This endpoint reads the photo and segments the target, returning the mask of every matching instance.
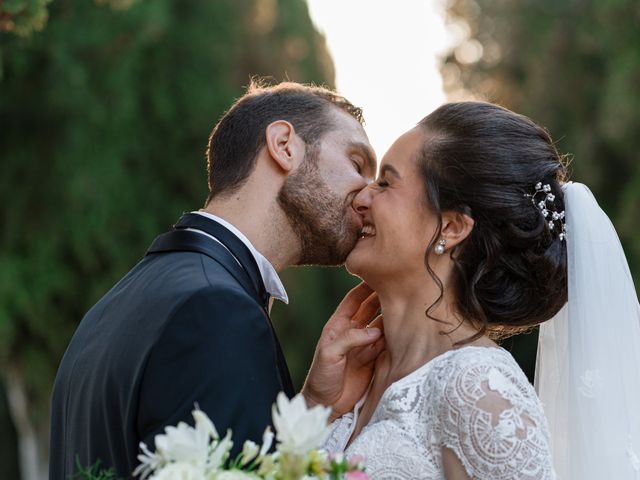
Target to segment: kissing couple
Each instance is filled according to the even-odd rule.
[[[342,265],[365,282],[349,292],[324,327],[302,392],[308,405],[323,404],[332,407],[332,432],[325,446],[328,451],[364,455],[369,478],[378,479],[568,479],[638,478],[640,443],[640,310],[628,266],[614,228],[585,185],[568,182],[566,165],[547,132],[528,118],[492,104],[476,102],[444,104],[395,141],[378,166],[362,124],[362,111],[329,89],[292,83],[265,87],[254,85],[224,114],[212,132],[207,148],[209,195],[203,209],[182,215],[172,230],[156,238],[141,261],[89,310],[75,333],[58,370],[52,400],[50,479],[63,480],[74,474],[76,460],[87,466],[99,460],[125,478],[134,470],[140,442],[148,444],[167,426],[188,420],[196,403],[222,432],[231,427],[238,448],[246,438],[258,442],[271,419],[271,407],[280,391],[295,393],[269,314],[273,299],[288,302],[277,272],[294,265]],[[541,324],[535,390],[512,357],[495,340]]]

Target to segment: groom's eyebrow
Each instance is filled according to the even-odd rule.
[[[376,163],[375,154],[372,149],[368,144],[361,142],[351,142],[350,147],[354,150],[358,150],[363,156],[368,168],[373,172],[377,171],[376,170]]]

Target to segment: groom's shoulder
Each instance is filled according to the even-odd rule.
[[[173,318],[190,315],[196,312],[210,312],[214,315],[218,310],[236,311],[240,305],[248,305],[259,311],[259,305],[226,270],[207,257],[194,252],[178,252],[174,253],[146,257],[127,274],[88,311],[81,323],[80,329],[85,328],[92,330],[99,324],[101,329],[116,331],[135,329],[142,331],[151,336]]]
[[[168,319],[176,317],[187,317],[192,321],[198,317],[203,315],[210,319],[232,316],[260,316],[262,312],[261,307],[257,301],[238,281],[230,272],[216,261],[207,256],[194,252],[180,252],[177,258],[172,259],[166,275],[162,275],[155,280],[158,284],[158,300],[165,298],[171,299],[171,311],[167,311]]]
[[[148,254],[141,263],[136,266],[133,271],[138,270],[145,273],[149,273],[155,278],[161,279],[164,284],[173,287],[177,284],[189,287],[210,283],[227,284],[236,284],[237,282],[227,269],[218,261],[202,253],[193,251],[179,251],[156,254]]]
[[[199,292],[206,290],[213,292],[228,292],[242,294],[243,288],[235,277],[221,264],[208,256],[197,252],[181,251],[158,254],[148,255],[137,265],[109,292],[108,296],[133,295],[139,300],[155,302],[169,301],[173,305],[180,303]]]

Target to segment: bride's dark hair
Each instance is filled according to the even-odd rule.
[[[547,132],[528,118],[496,105],[478,102],[462,102],[443,105],[418,123],[425,131],[424,145],[418,156],[418,169],[424,182],[428,206],[439,219],[438,227],[425,252],[425,266],[441,290],[440,298],[426,312],[428,317],[437,320],[431,313],[444,296],[443,284],[429,265],[428,258],[441,234],[441,212],[457,210],[474,218],[475,224],[468,238],[449,251],[455,267],[448,288],[452,288],[458,313],[473,324],[479,333],[464,342],[471,341],[484,334],[494,337],[504,337],[530,328],[553,317],[567,301],[567,263],[566,242],[559,238],[560,228],[549,229],[547,220],[527,195],[535,194],[535,185],[539,182],[550,185],[558,212],[564,210],[564,197],[560,185],[566,178],[566,166]]]

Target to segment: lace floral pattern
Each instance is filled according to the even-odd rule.
[[[555,478],[551,463],[548,431],[540,402],[525,376],[509,353],[502,349],[470,346],[448,352],[439,356],[390,386],[383,395],[369,423],[349,446],[345,453],[365,455],[368,475],[373,479],[444,479],[441,454],[443,446],[453,451],[471,477],[478,479],[504,480],[509,479],[534,480]],[[361,401],[353,411],[334,422],[332,434],[325,446],[330,451],[343,451],[354,429]]]

